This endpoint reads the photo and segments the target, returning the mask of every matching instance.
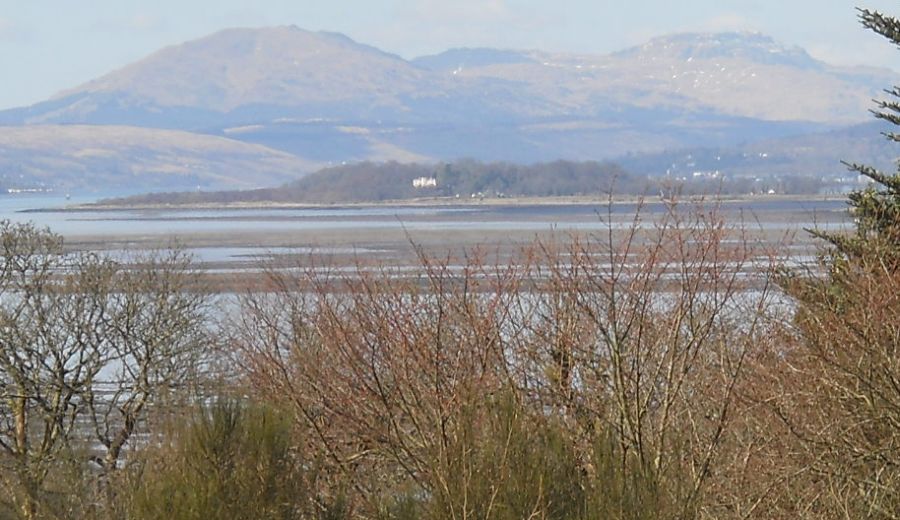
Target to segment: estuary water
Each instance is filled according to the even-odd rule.
[[[617,203],[608,208],[602,200],[596,203],[534,204],[511,205],[483,204],[417,206],[401,205],[308,207],[302,208],[152,209],[92,210],[66,211],[66,207],[95,201],[96,197],[85,196],[69,200],[62,196],[42,195],[0,196],[0,218],[16,222],[31,221],[66,236],[114,236],[134,234],[185,235],[190,233],[220,231],[233,232],[293,229],[304,230],[405,228],[410,229],[566,229],[606,229],[610,221],[630,223],[639,206],[633,203]],[[750,199],[719,202],[719,212],[735,218],[740,217],[752,227],[832,226],[845,223],[846,201],[834,199]],[[659,215],[669,210],[666,204],[653,201],[640,206],[640,211],[645,216]]]
[[[605,200],[577,203],[506,204],[472,203],[441,205],[398,205],[197,209],[178,208],[69,211],[66,206],[95,202],[97,196],[79,196],[68,199],[60,194],[0,195],[0,218],[16,222],[30,221],[64,236],[67,244],[76,249],[117,250],[159,246],[177,240],[202,262],[214,264],[233,263],[244,264],[263,258],[291,253],[309,254],[390,256],[398,249],[409,249],[410,242],[429,245],[434,251],[445,245],[463,247],[488,244],[524,242],[546,233],[589,233],[631,227],[635,222],[635,213],[640,209],[639,226],[651,226],[670,207],[662,201],[650,201],[640,207],[634,203],[607,204]],[[839,229],[848,225],[845,200],[836,199],[749,198],[718,203],[717,208],[724,218],[756,232],[775,236],[808,228]],[[708,202],[703,205],[708,210],[714,205]]]

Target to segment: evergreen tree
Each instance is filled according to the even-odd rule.
[[[849,169],[874,181],[866,188],[849,194],[849,202],[856,224],[856,234],[845,235],[823,232],[814,233],[830,242],[836,247],[834,266],[837,272],[850,261],[862,261],[866,264],[874,260],[878,265],[894,271],[900,268],[900,167],[892,174],[882,172],[873,167],[855,163],[846,163]],[[859,9],[859,18],[863,26],[883,36],[900,47],[900,20],[876,11]],[[884,91],[890,98],[876,101],[876,107],[872,111],[876,118],[889,122],[900,127],[900,87],[895,86]],[[900,142],[900,133],[884,132],[885,137],[893,141]]]
[[[856,221],[855,230],[849,234],[814,232],[833,245],[823,257],[826,276],[788,276],[781,285],[795,300],[794,328],[797,342],[780,354],[790,368],[778,397],[781,408],[776,413],[790,425],[802,470],[812,477],[811,489],[822,511],[840,511],[845,518],[900,518],[900,380],[900,327],[896,318],[900,315],[900,166],[890,175],[869,166],[847,163],[850,169],[872,180],[871,186],[850,194],[849,205]],[[900,21],[877,12],[860,9],[859,20],[866,27],[900,46]],[[876,101],[875,117],[900,127],[900,86],[887,91],[888,101]],[[900,142],[900,133],[884,132],[888,139]],[[829,495],[821,489],[840,490]],[[800,493],[800,487],[793,487],[791,493]]]

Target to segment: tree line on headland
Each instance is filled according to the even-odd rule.
[[[561,161],[528,165],[509,163],[485,163],[472,160],[460,160],[452,162],[435,164],[390,162],[380,163],[363,162],[327,168],[278,187],[231,191],[159,193],[134,196],[111,202],[129,204],[301,203],[322,204],[398,201],[425,199],[465,200],[487,198],[543,197],[625,195],[656,195],[676,192],[687,195],[742,195],[766,193],[813,195],[820,193],[830,185],[818,177],[798,175],[773,177],[766,180],[750,177],[732,178],[716,172],[699,172],[686,178],[656,177],[629,173],[614,163]],[[433,185],[415,186],[415,179],[433,179]]]

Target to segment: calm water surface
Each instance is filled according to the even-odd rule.
[[[80,196],[67,200],[63,195],[42,194],[38,195],[0,195],[0,218],[16,222],[32,221],[70,239],[84,237],[118,239],[136,236],[145,237],[174,238],[207,233],[216,235],[243,234],[251,237],[258,233],[301,231],[319,233],[326,237],[330,231],[371,231],[372,237],[385,230],[430,231],[437,233],[459,231],[473,232],[575,230],[584,231],[605,230],[610,224],[617,228],[628,227],[638,206],[634,204],[615,204],[609,209],[601,200],[596,204],[491,205],[472,204],[452,206],[407,206],[339,207],[292,209],[242,209],[83,211],[59,211],[67,205],[94,202],[98,196]],[[825,230],[846,226],[846,203],[842,200],[748,200],[722,203],[721,209],[730,217],[745,222],[751,228],[765,230],[797,229],[816,226]],[[212,262],[240,261],[281,253],[277,248],[258,248],[251,244],[247,247],[199,247],[191,250],[201,261]],[[641,208],[645,223],[652,223],[653,219],[667,210],[664,204],[652,201]],[[329,249],[310,248],[309,253],[365,253],[366,249],[333,247]]]

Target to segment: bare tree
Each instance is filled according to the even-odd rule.
[[[715,472],[721,474],[727,458],[721,452],[733,449],[726,442],[738,402],[737,389],[743,380],[746,360],[772,337],[766,313],[773,296],[769,277],[773,263],[771,252],[753,245],[741,223],[726,225],[714,205],[683,210],[673,206],[661,220],[642,222],[639,214],[631,224],[618,232],[611,224],[604,236],[575,241],[562,261],[554,251],[541,265],[546,266],[548,282],[534,313],[532,343],[521,348],[531,359],[536,380],[530,386],[538,390],[541,401],[562,413],[579,446],[590,448],[589,440],[601,433],[612,436],[618,471],[640,476],[654,493],[639,500],[664,500],[658,507],[680,517],[713,512],[715,500],[705,498]],[[596,460],[583,454],[584,472],[597,474]]]
[[[23,518],[72,516],[70,499],[80,493],[72,484],[85,482],[84,477],[90,475],[89,459],[96,461],[104,472],[112,471],[151,403],[190,377],[206,344],[203,340],[202,294],[190,292],[187,259],[179,253],[151,259],[135,267],[93,254],[64,254],[60,237],[32,225],[0,223],[0,385],[0,482],[3,502]]]
[[[25,518],[36,516],[43,487],[51,471],[73,448],[69,441],[76,431],[81,395],[100,371],[106,359],[103,342],[98,340],[103,315],[106,311],[106,299],[96,291],[108,287],[112,272],[105,263],[83,259],[73,275],[61,278],[57,275],[68,268],[58,237],[29,225],[14,225],[3,223],[0,233],[2,244],[2,267],[0,271],[0,381],[4,404],[1,416],[0,445],[5,452],[3,477],[6,496]]]
[[[561,246],[542,243],[503,263],[490,264],[478,253],[462,259],[436,259],[420,254],[418,274],[386,269],[373,272],[361,266],[351,273],[311,269],[300,275],[271,272],[272,291],[245,295],[235,340],[253,383],[265,396],[292,404],[312,449],[324,453],[364,497],[378,497],[380,491],[414,485],[441,506],[448,518],[492,517],[510,509],[511,494],[501,491],[512,483],[525,429],[548,432],[564,424],[565,442],[578,464],[577,486],[601,503],[602,513],[627,518],[630,508],[681,518],[716,512],[715,501],[707,495],[724,456],[746,358],[766,337],[765,308],[770,299],[769,255],[754,248],[740,226],[727,227],[714,210],[696,209],[683,213],[674,209],[656,221],[643,222],[639,216],[623,229],[611,222],[607,236],[576,239]],[[548,511],[547,486],[534,481],[523,493],[534,498],[524,516]],[[611,473],[620,489],[609,490]]]
[[[93,459],[104,472],[114,472],[117,468],[124,448],[147,415],[147,407],[199,382],[199,373],[209,362],[211,339],[207,333],[206,324],[209,319],[208,296],[200,287],[189,256],[176,249],[129,257],[128,262],[132,267],[117,270],[114,286],[107,298],[107,313],[103,331],[107,345],[107,362],[104,369],[86,390],[83,397],[97,441],[105,448],[105,453]]]

